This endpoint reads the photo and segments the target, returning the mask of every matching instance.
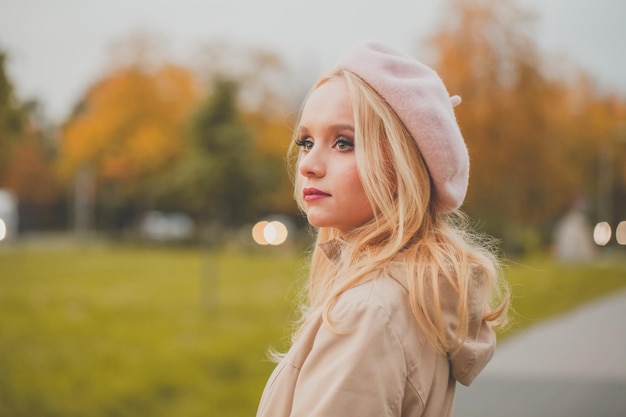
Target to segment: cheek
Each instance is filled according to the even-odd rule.
[[[351,198],[354,202],[358,201],[359,205],[365,205],[369,206],[369,202],[366,195],[364,188],[357,170],[355,165],[354,167],[345,173],[344,180],[345,187],[350,191]]]

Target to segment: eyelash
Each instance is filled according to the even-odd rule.
[[[335,146],[339,144],[341,144],[349,146],[350,148],[354,148],[354,142],[344,137],[340,137],[335,143]]]
[[[295,141],[295,145],[299,147],[303,147],[312,142],[307,138],[304,138],[300,139],[296,139]]]
[[[345,136],[341,136],[334,142],[333,147],[337,146],[339,144],[346,145],[352,148],[354,147],[354,143],[350,140],[344,137]],[[305,138],[295,140],[295,145],[307,150],[305,147],[310,144],[312,145],[313,144],[311,140],[307,137],[303,137]]]

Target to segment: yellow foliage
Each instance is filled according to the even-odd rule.
[[[188,117],[198,99],[199,93],[191,73],[185,69],[174,65],[166,65],[152,71],[136,67],[119,69],[96,83],[87,93],[79,110],[72,116],[63,129],[59,167],[64,178],[71,179],[79,167],[88,165],[94,167],[100,178],[130,182],[158,171],[168,162],[180,155],[185,148],[184,129]]]
[[[288,117],[282,114],[270,116],[264,114],[258,113],[248,113],[243,116],[244,122],[251,131],[254,139],[255,148],[261,155],[273,156],[281,158],[285,156],[291,139],[293,126],[293,122],[288,120]]]
[[[510,0],[486,0],[482,1],[452,0],[445,24],[429,41],[435,56],[435,66],[451,93],[462,95],[463,103],[455,112],[468,146],[472,164],[469,189],[464,209],[483,215],[500,216],[506,224],[518,222],[544,224],[561,215],[581,194],[595,199],[600,168],[605,164],[620,166],[616,134],[617,126],[624,116],[623,99],[600,95],[590,79],[555,78],[555,74],[545,71],[552,62],[545,59],[529,31],[531,16]],[[617,175],[612,173],[613,186],[619,186]],[[561,67],[571,73],[572,68]]]

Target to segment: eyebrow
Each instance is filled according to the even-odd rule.
[[[334,124],[336,125],[331,125],[327,128],[330,130],[337,132],[348,130],[352,132],[355,130],[353,126],[348,124]],[[300,125],[298,131],[301,132],[308,132],[309,130],[306,126]]]

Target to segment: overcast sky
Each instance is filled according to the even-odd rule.
[[[432,33],[443,18],[443,0],[0,0],[0,48],[9,53],[9,75],[14,82],[20,99],[34,98],[41,102],[47,117],[61,122],[89,85],[96,81],[106,69],[111,45],[138,32],[147,32],[166,40],[169,49],[183,59],[192,57],[201,45],[217,38],[272,48],[293,64],[293,71],[316,72],[332,64],[339,54],[356,41],[367,39],[380,40],[401,49],[415,53],[420,40]],[[591,73],[604,87],[626,92],[626,0],[517,0],[519,4],[538,13],[537,40],[546,51],[568,57]]]

